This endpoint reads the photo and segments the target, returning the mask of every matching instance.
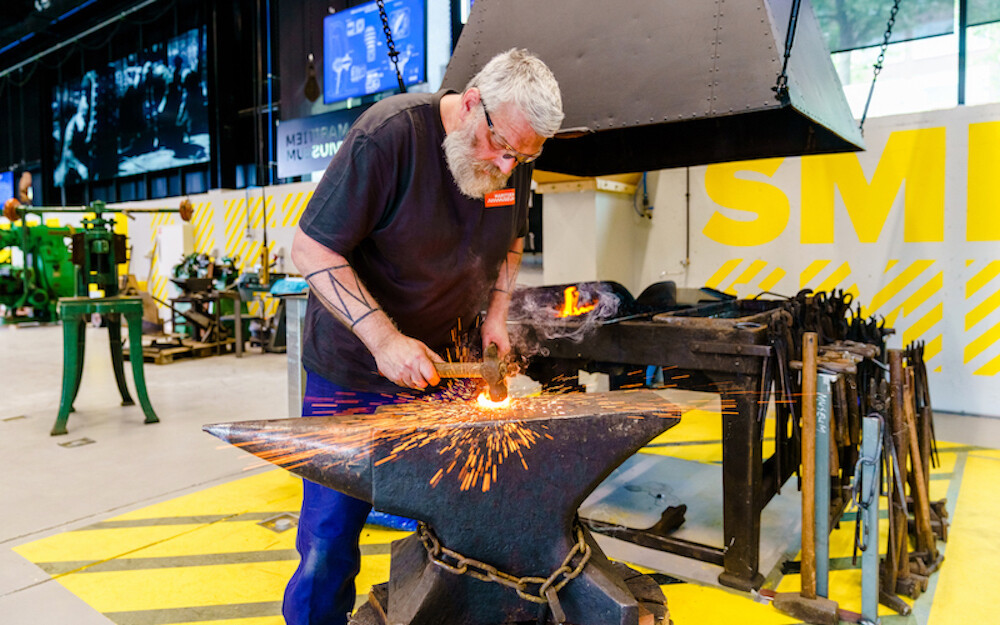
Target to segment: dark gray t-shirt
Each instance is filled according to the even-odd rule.
[[[357,120],[327,169],[298,225],[308,236],[345,257],[381,307],[404,334],[422,341],[442,356],[453,344],[453,328],[468,328],[478,312],[482,310],[512,241],[527,234],[527,209],[532,166],[517,166],[508,183],[510,188],[475,201],[460,193],[446,162],[442,145],[445,135],[440,114],[441,91],[435,94],[402,94],[377,102]],[[361,391],[395,393],[404,390],[378,375],[375,360],[361,341],[310,294],[304,325],[303,364],[310,370],[339,385]]]

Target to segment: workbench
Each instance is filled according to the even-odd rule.
[[[659,536],[657,540],[665,551],[724,567],[719,583],[742,590],[758,589],[765,579],[759,570],[760,512],[795,470],[798,463],[796,443],[784,434],[789,408],[785,402],[775,402],[778,423],[774,454],[763,458],[763,431],[770,392],[777,378],[774,351],[770,344],[769,324],[779,311],[777,302],[742,300],[697,306],[644,319],[623,320],[596,326],[582,341],[544,336],[567,335],[581,322],[571,319],[546,322],[540,327],[537,320],[511,320],[507,323],[512,335],[524,336],[524,342],[547,350],[547,358],[644,367],[651,365],[664,366],[665,385],[683,389],[716,392],[721,396],[722,442],[723,451],[722,472],[724,543],[722,548]],[[567,328],[561,334],[555,326],[561,324]]]

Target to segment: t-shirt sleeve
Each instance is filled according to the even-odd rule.
[[[531,186],[534,164],[525,164],[518,166],[515,180],[516,192],[516,197],[520,198],[518,204],[516,213],[518,222],[515,225],[515,238],[519,238],[526,237],[529,232],[529,205],[531,201]]]
[[[309,237],[345,257],[367,236],[375,229],[391,201],[391,194],[394,187],[389,181],[394,179],[397,163],[383,148],[367,134],[353,129],[348,134],[344,143],[332,159],[299,221],[299,226]]]

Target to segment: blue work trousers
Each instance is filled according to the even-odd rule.
[[[360,569],[359,537],[371,508],[371,504],[305,480],[296,544],[301,560],[285,591],[282,611],[287,625],[345,625],[354,606],[356,595],[354,580]],[[332,383],[308,370],[302,417],[327,416],[346,412],[336,405],[343,400],[345,408],[354,413],[371,413],[379,406],[399,401],[388,395],[355,392]]]

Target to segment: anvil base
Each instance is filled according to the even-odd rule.
[[[602,558],[605,565],[603,573],[620,579],[638,605],[638,625],[674,625],[670,619],[665,596],[656,582],[651,576],[640,573],[622,563],[608,561]],[[389,604],[390,582],[372,586],[367,602],[358,608],[349,621],[349,625],[391,625],[388,616],[390,612]],[[447,580],[448,573],[428,561],[419,578],[440,579]],[[538,625],[538,618],[527,620],[509,621],[495,625]],[[411,536],[396,543],[414,542],[416,538]],[[402,545],[403,550],[409,550],[410,545]],[[394,543],[394,553],[400,545]],[[547,622],[552,624],[551,615]],[[433,615],[426,615],[433,619]]]

